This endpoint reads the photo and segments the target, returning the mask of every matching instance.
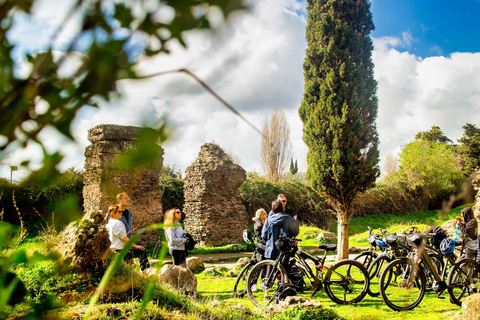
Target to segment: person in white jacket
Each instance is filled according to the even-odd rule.
[[[186,256],[185,245],[188,240],[184,235],[184,231],[179,221],[181,220],[182,214],[180,208],[174,208],[167,211],[164,216],[164,225],[165,235],[168,243],[169,249],[169,253],[171,254],[174,266],[181,266],[186,267]]]
[[[122,213],[119,205],[113,205],[108,208],[107,218],[110,218],[106,226],[106,228],[109,234],[109,238],[111,243],[110,248],[116,251],[120,251],[124,248],[126,243],[130,240],[127,236],[127,232],[124,224],[120,220],[122,217]],[[139,258],[140,267],[144,275],[146,275],[146,269],[150,267],[149,261],[144,247],[140,245],[133,244],[133,248],[128,252],[125,258]]]

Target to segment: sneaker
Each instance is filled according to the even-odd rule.
[[[257,292],[257,288],[256,284],[253,284],[251,288],[252,293],[253,292]]]

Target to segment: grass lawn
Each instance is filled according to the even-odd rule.
[[[380,297],[374,298],[367,295],[362,302],[356,305],[350,305],[346,306],[336,304],[329,299],[323,289],[315,295],[315,300],[321,302],[323,306],[334,309],[338,314],[346,319],[408,319],[421,320],[450,319],[450,316],[445,317],[445,314],[451,312],[460,312],[461,308],[449,302],[447,293],[442,294],[447,298],[442,300],[437,298],[435,293],[431,292],[427,292],[423,300],[419,306],[412,311],[396,312],[388,308],[384,303]],[[250,308],[255,308],[248,298],[240,299],[233,299],[231,293],[235,281],[235,277],[217,277],[207,276],[203,274],[197,274],[198,287],[199,297],[208,300],[216,299],[222,301],[227,301],[233,304],[240,304]],[[300,294],[309,297],[309,293]]]
[[[442,295],[447,299],[438,299],[435,292],[426,292],[425,297],[418,307],[411,311],[397,312],[392,310],[386,306],[380,297],[373,298],[367,295],[363,301],[356,305],[345,306],[336,304],[329,299],[322,289],[314,298],[328,308],[332,308],[341,316],[347,319],[412,319],[419,320],[450,319],[453,315],[447,314],[451,312],[457,313],[461,312],[461,308],[454,304],[450,303],[446,292]],[[403,214],[398,214],[379,215],[355,218],[350,221],[350,246],[369,246],[367,239],[368,234],[367,225],[373,229],[384,228],[391,232],[398,232],[402,230],[407,230],[412,226],[416,226],[422,231],[432,225],[441,225],[446,221],[461,215],[460,210],[469,205],[454,208],[446,214],[436,210]],[[234,304],[242,304],[249,308],[254,307],[248,298],[240,299],[233,299],[231,293],[235,281],[235,277],[217,276],[209,276],[202,274],[197,274],[199,297],[206,299],[228,301]],[[324,231],[336,232],[336,230],[323,230],[314,227],[302,226],[298,238],[304,240],[298,244],[305,248],[317,247],[318,243],[315,238],[318,233]],[[310,295],[306,292],[305,296]]]

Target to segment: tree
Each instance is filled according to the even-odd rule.
[[[289,170],[292,176],[294,176],[298,171],[298,167],[297,160],[293,161],[293,159],[292,157],[290,164],[290,170]]]
[[[306,36],[308,44],[304,65],[305,91],[299,112],[304,125],[303,138],[308,148],[307,160],[308,164],[307,176],[314,189],[323,194],[335,211],[338,222],[338,259],[348,258],[348,223],[352,216],[351,205],[356,194],[372,187],[379,173],[378,160],[378,138],[375,121],[377,112],[376,82],[373,77],[373,65],[371,58],[373,46],[369,34],[374,29],[369,0],[307,0],[308,20]]]
[[[463,180],[460,168],[457,165],[453,150],[443,143],[421,140],[423,141],[415,141],[404,146],[399,156],[399,162],[400,164],[398,174],[399,178],[404,182],[410,190],[420,191],[430,199],[434,199],[440,196],[445,196],[448,198],[449,195],[458,193],[461,188]]]
[[[385,158],[385,159],[383,167],[383,175],[385,176],[389,176],[396,173],[398,169],[398,162],[397,158],[390,153],[389,152]]]
[[[270,119],[267,118],[264,123],[262,134],[261,149],[261,166],[267,178],[273,181],[279,181],[288,166],[288,160],[292,158],[292,146],[290,140],[290,129],[287,122],[285,113],[277,108],[272,114]]]
[[[446,144],[448,143],[453,144],[453,141],[446,137],[440,128],[441,127],[433,125],[429,131],[418,132],[415,137],[416,140],[419,141],[425,140],[428,141],[442,143]]]
[[[210,28],[209,12],[219,11],[226,17],[234,11],[243,8],[242,0],[205,0],[200,3],[196,0],[170,1],[148,1],[138,0],[124,1],[94,0],[85,5],[85,1],[74,0],[70,11],[56,31],[48,47],[44,51],[33,56],[27,56],[25,69],[31,68],[30,75],[20,79],[15,73],[16,65],[11,54],[15,47],[7,36],[18,13],[25,13],[27,19],[34,19],[31,12],[37,1],[33,0],[2,2],[0,37],[2,44],[0,48],[0,115],[0,151],[8,152],[19,147],[24,148],[31,143],[37,143],[43,150],[43,168],[30,177],[39,182],[49,182],[54,174],[58,174],[56,167],[63,158],[59,151],[44,147],[39,136],[46,127],[54,128],[65,137],[73,140],[70,127],[79,109],[86,105],[96,107],[99,100],[108,100],[118,95],[116,84],[117,80],[147,78],[152,75],[142,75],[137,72],[136,52],[129,50],[132,42],[145,42],[141,55],[146,56],[168,53],[167,43],[175,39],[185,46],[183,39],[184,32],[189,30]],[[55,41],[70,20],[78,22],[79,30],[67,46],[65,52],[54,52]],[[63,72],[59,72],[73,58],[79,65],[67,75]],[[166,21],[157,14],[160,9],[173,12],[171,21]],[[164,140],[165,136],[164,126],[155,124],[159,136],[153,141]],[[84,50],[80,53],[76,51],[80,46]],[[28,166],[28,161],[21,165]]]
[[[463,170],[466,175],[470,175],[476,167],[480,165],[480,128],[477,128],[476,125],[467,123],[463,126],[464,132],[463,136],[459,139],[457,141],[461,143],[457,149],[460,156]]]

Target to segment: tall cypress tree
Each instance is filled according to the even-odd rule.
[[[373,64],[371,60],[371,54],[373,47],[369,34],[374,29],[369,0],[307,0],[308,20],[306,32],[308,47],[304,64],[305,90],[299,113],[304,125],[303,138],[308,148],[307,160],[308,164],[307,176],[313,188],[326,197],[336,212],[338,223],[338,259],[348,258],[348,223],[352,215],[351,204],[357,194],[371,187],[379,175],[378,158],[378,138],[375,121],[377,114],[376,82],[373,77]]]

